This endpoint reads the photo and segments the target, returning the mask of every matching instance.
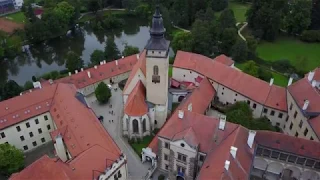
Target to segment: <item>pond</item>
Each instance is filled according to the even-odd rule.
[[[122,52],[126,44],[138,47],[140,51],[143,50],[150,36],[149,33],[148,21],[139,19],[125,18],[126,24],[122,29],[106,31],[95,31],[87,24],[83,25],[69,36],[59,38],[37,45],[30,46],[30,54],[27,53],[17,57],[5,65],[0,65],[0,81],[4,81],[8,79],[11,79],[17,82],[18,84],[23,85],[26,81],[31,80],[32,76],[40,76],[45,73],[56,70],[65,70],[65,59],[67,52],[71,50],[79,54],[86,64],[90,62],[90,55],[95,49],[104,50],[105,44],[108,36],[114,36],[115,42],[119,50]],[[171,57],[173,54],[172,49],[170,53]]]

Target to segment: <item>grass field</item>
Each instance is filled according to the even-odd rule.
[[[229,2],[229,4],[228,8],[232,9],[234,13],[235,17],[238,23],[239,22],[244,22],[246,21],[246,17],[245,16],[246,12],[250,5],[249,4],[245,4],[236,2]],[[216,15],[216,16],[220,16],[221,12],[217,12]]]
[[[291,63],[291,64],[297,68],[301,68],[301,70],[309,71],[320,65],[320,43],[305,43],[293,38],[285,37],[281,37],[283,38],[279,38],[274,42],[263,42],[258,45],[257,50],[258,56],[263,59],[269,61],[276,61],[282,59],[288,59]],[[300,58],[304,60],[303,66],[297,64],[297,60],[298,62]]]
[[[19,12],[15,13],[5,16],[6,19],[13,21],[17,23],[25,23],[25,20],[26,18],[23,12]]]
[[[141,156],[142,148],[143,148],[147,147],[152,140],[153,138],[153,136],[145,136],[142,141],[141,140],[138,144],[137,142],[130,144],[134,150],[138,155],[140,158]]]
[[[286,87],[288,82],[288,77],[285,76],[276,72],[270,71],[272,73],[274,80],[274,84],[279,86]],[[245,64],[238,63],[237,62],[235,66],[239,69],[241,70],[243,69],[243,65]]]

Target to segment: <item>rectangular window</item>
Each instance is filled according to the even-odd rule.
[[[47,129],[50,130],[51,128],[51,126],[49,125],[47,125]]]
[[[21,130],[20,126],[16,126],[17,131],[20,132]]]
[[[250,105],[250,100],[247,100],[247,104]]]
[[[276,123],[276,127],[277,125],[279,128],[280,124],[281,123]]]
[[[288,156],[289,155],[281,153],[280,156],[280,160],[285,161],[287,160]]]
[[[297,111],[295,111],[294,116],[295,119],[297,115]]]
[[[278,159],[280,155],[280,152],[272,151],[271,156],[271,158]]]
[[[304,136],[307,136],[308,132],[308,128],[307,127],[304,131]]]
[[[26,145],[24,146],[23,147],[24,150],[28,150],[28,146]]]
[[[165,142],[165,148],[169,149],[169,143]]]
[[[290,155],[288,159],[288,162],[295,163],[297,159],[297,156]]]
[[[164,156],[164,160],[167,160],[168,162],[168,155],[165,154]]]
[[[178,153],[178,160],[186,163],[187,156],[183,154]]]
[[[291,102],[290,106],[290,110],[292,110],[293,104]]]
[[[48,118],[46,114],[44,117],[45,120],[48,120]]]
[[[4,132],[2,132],[0,133],[2,138],[5,138],[6,136]]]
[[[35,119],[35,124],[39,124],[39,120],[37,119]]]
[[[268,109],[266,108],[264,108],[263,112],[266,113],[268,112]]]
[[[38,130],[39,134],[43,133],[42,132],[42,129],[40,127]]]
[[[295,137],[298,137],[298,132],[296,132],[295,135]]]
[[[261,156],[263,151],[263,149],[259,147],[258,147],[256,152],[256,156],[257,155]]]
[[[27,129],[28,128],[30,127],[30,123],[28,121],[26,124]]]
[[[291,129],[289,130],[292,130],[293,125],[292,121],[289,128]]]
[[[265,157],[269,157],[271,153],[271,151],[267,149],[264,149],[263,152],[263,156]]]
[[[33,132],[29,132],[30,137],[33,137]]]
[[[183,172],[181,173],[185,174],[185,169],[186,171],[185,167],[180,167],[182,166],[177,165],[177,171],[179,172]]]
[[[199,160],[203,162],[204,160],[204,156],[202,155],[200,155]]]
[[[37,142],[35,141],[31,143],[34,145],[32,146],[37,146]]]
[[[168,170],[169,168],[169,167],[166,163],[165,165],[165,169]]]
[[[279,113],[278,118],[282,118],[283,117],[283,113]]]
[[[315,161],[310,159],[309,158],[306,162],[305,166],[309,167],[313,167],[313,166],[315,163]]]
[[[310,140],[314,140],[312,136],[311,135]]]
[[[41,142],[44,143],[45,142],[45,138],[41,138]]]
[[[287,122],[289,118],[289,114],[286,118],[286,122]]]
[[[254,109],[256,109],[256,103],[254,103],[253,106]]]
[[[299,127],[301,128],[303,125],[303,121],[301,120],[300,119]]]
[[[273,109],[270,114],[272,116],[274,116],[275,112]]]
[[[304,165],[304,164],[306,160],[306,158],[298,158],[297,162],[296,163],[300,165]]]
[[[20,136],[20,140],[23,141],[25,140],[24,136]]]

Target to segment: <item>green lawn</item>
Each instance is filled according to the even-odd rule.
[[[269,61],[276,61],[282,59],[288,59],[292,65],[305,71],[309,71],[320,65],[320,43],[305,43],[293,38],[285,37],[281,37],[283,38],[279,38],[274,42],[263,42],[258,45],[257,50],[258,56],[263,59]],[[299,66],[296,62],[300,60]],[[303,63],[301,63],[301,59],[303,59]]]
[[[286,87],[288,82],[288,77],[285,76],[276,72],[270,71],[272,73],[274,80],[274,84],[279,86]],[[243,69],[243,65],[245,64],[241,63],[236,63],[236,65],[235,66],[241,70]]]
[[[172,66],[169,66],[168,73],[170,78],[171,76],[172,78]]]
[[[136,143],[132,143],[130,144],[131,146],[138,155],[140,158],[141,156],[142,148],[143,148],[147,147],[152,140],[153,138],[153,136],[147,136],[145,137],[144,137],[142,141],[139,142],[141,143],[134,142]]]
[[[25,23],[25,20],[26,18],[23,12],[18,12],[16,13],[15,13],[5,16],[6,19],[19,23]]]
[[[246,17],[245,16],[246,12],[250,5],[249,4],[245,4],[236,2],[229,2],[228,8],[232,9],[234,13],[235,17],[238,23],[239,22],[244,22],[246,21]],[[216,16],[220,16],[221,12],[217,12],[216,15]]]

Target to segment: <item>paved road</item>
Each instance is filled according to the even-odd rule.
[[[127,157],[128,163],[129,178],[132,180],[141,180],[147,173],[149,166],[148,164],[142,164],[139,157],[133,150],[127,142],[127,141],[122,138],[121,121],[122,116],[123,104],[122,92],[118,87],[117,91],[112,90],[112,96],[108,104],[104,105],[99,105],[97,101],[91,103],[91,107],[97,116],[102,115],[104,118],[103,125],[112,137],[122,151]],[[109,111],[114,111],[114,115],[110,114]],[[112,104],[112,108],[110,108],[109,104]],[[89,98],[95,98],[94,96]],[[117,85],[114,86],[117,87]],[[113,119],[113,124],[112,122]]]

